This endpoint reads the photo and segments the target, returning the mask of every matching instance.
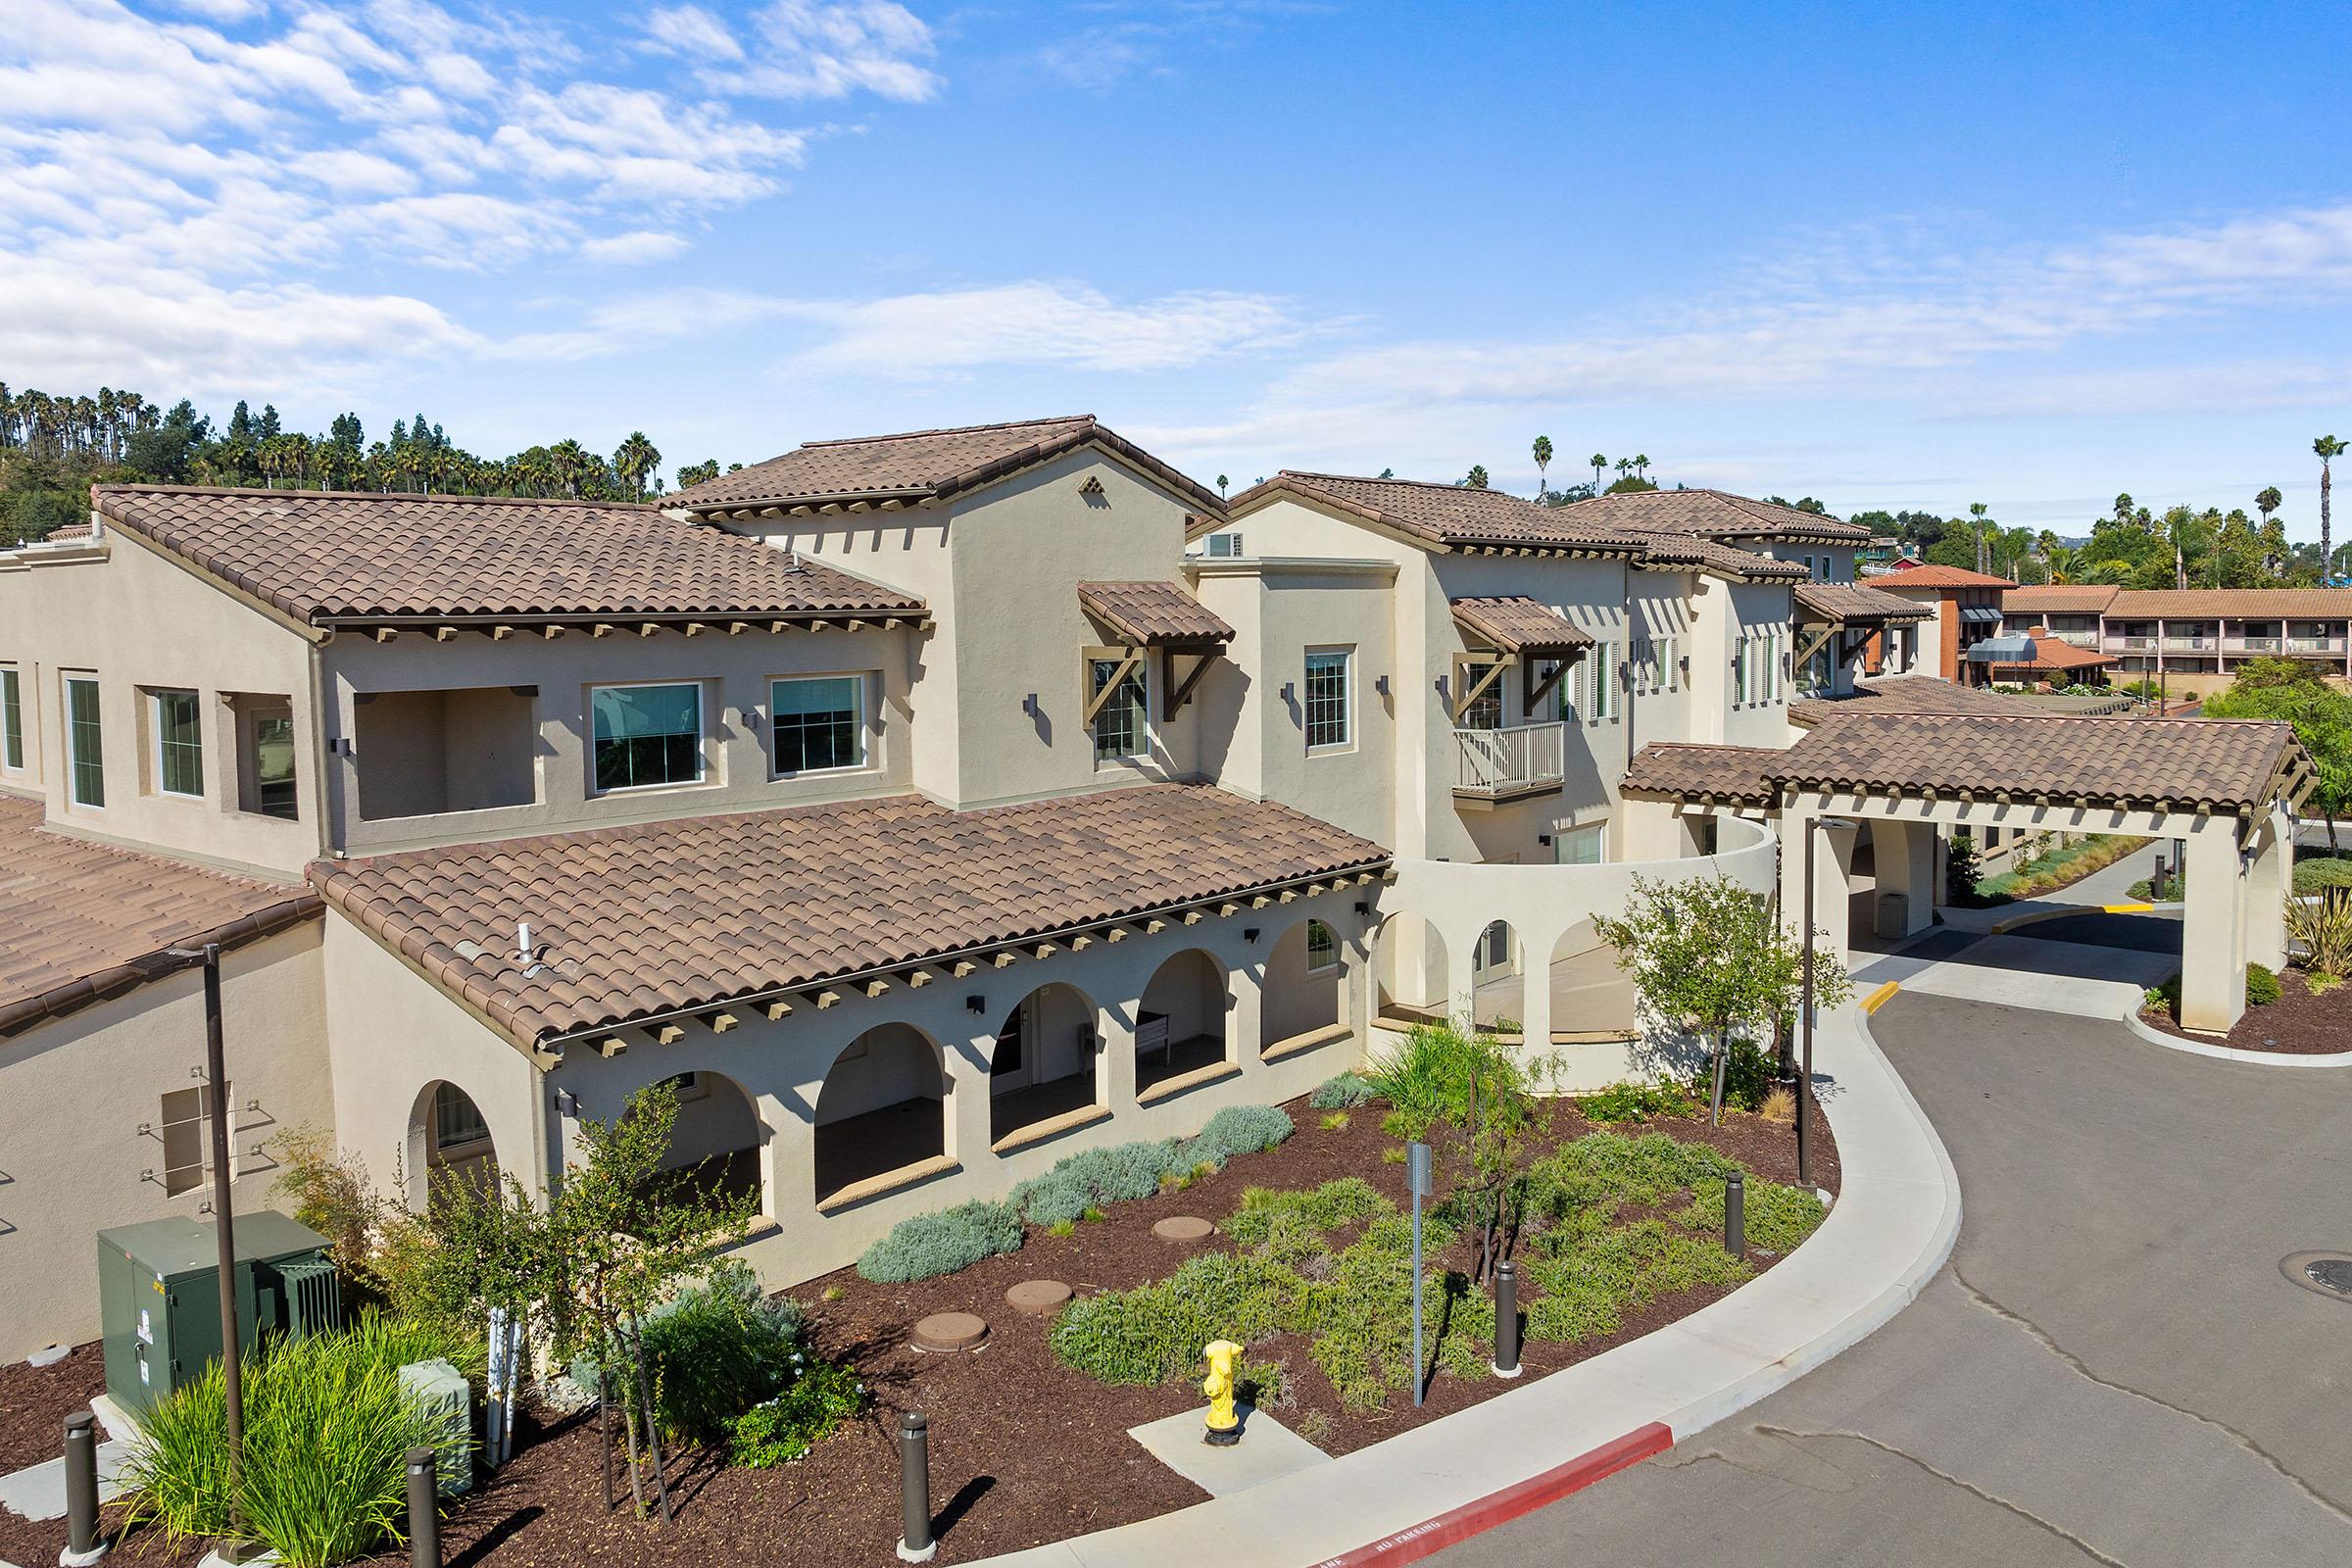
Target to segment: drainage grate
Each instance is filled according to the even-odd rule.
[[[2315,1284],[2341,1295],[2352,1296],[2352,1258],[2331,1257],[2314,1260],[2305,1264],[2304,1273]]]

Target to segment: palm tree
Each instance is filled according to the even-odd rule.
[[[1548,437],[1540,435],[1533,442],[1533,458],[1539,469],[1539,486],[1537,499],[1541,501],[1546,493],[1546,478],[1547,466],[1553,456],[1553,445]]]
[[[1650,463],[1645,454],[1639,454],[1632,460],[1635,475],[1646,481],[1646,470]]]
[[[2282,506],[2283,496],[2277,486],[2268,486],[2256,495],[2254,502],[2261,515],[2263,526],[2267,529],[2272,514]]]
[[[1596,494],[1600,491],[1602,477],[1607,466],[1605,456],[1596,452],[1589,460],[1589,464],[1593,473],[1592,487]]]
[[[2055,544],[2044,554],[2045,580],[2049,582],[2072,583],[2080,580],[2085,565],[2082,551],[2061,544]]]
[[[648,478],[659,466],[662,455],[642,431],[632,431],[616,449],[612,462],[613,471],[632,500],[645,499]]]
[[[1225,498],[1230,480],[1227,475],[1220,473],[1216,480],[1221,499]],[[693,481],[686,480],[685,471],[681,469],[680,480],[682,486]],[[711,463],[712,476],[715,476],[716,465]]]
[[[1968,509],[1974,521],[1973,531],[1977,540],[1977,570],[1982,573],[1987,570],[1987,563],[1989,533],[1993,526],[1988,517],[1988,506],[1984,503],[1972,503]]]
[[[1489,488],[1490,475],[1482,465],[1474,465],[1460,483],[1464,487],[1481,490]]]
[[[2327,585],[2333,577],[2331,545],[2330,499],[2331,478],[2329,465],[2332,458],[2346,452],[2346,443],[2330,435],[2315,439],[2313,451],[2323,462],[2323,473],[2320,495],[2320,530],[2322,584]]]

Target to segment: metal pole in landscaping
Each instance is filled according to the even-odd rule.
[[[1497,1377],[1511,1379],[1521,1376],[1520,1350],[1515,1263],[1505,1259],[1497,1267],[1495,1288],[1495,1354],[1491,1368]]]
[[[99,1503],[96,1465],[95,1417],[87,1408],[72,1411],[65,1417],[63,1457],[68,1524],[68,1545],[59,1559],[64,1568],[85,1568],[103,1556],[107,1548],[99,1537]]]
[[[438,1455],[433,1447],[419,1446],[410,1448],[407,1457],[408,1520],[413,1568],[441,1568],[437,1485],[438,1481]]]
[[[221,1322],[228,1503],[233,1534],[242,1538],[244,1522],[239,1497],[242,1461],[242,1385],[231,1188],[231,1150],[221,1004],[220,948],[218,943],[206,943],[198,955],[203,968],[212,1165],[212,1197],[217,1242],[218,1282]]]
[[[1803,846],[1803,880],[1801,1011],[1802,1058],[1795,1101],[1797,1176],[1799,1186],[1811,1187],[1809,1156],[1809,1112],[1812,1091],[1814,1032],[1814,962],[1815,956],[1814,897],[1815,834],[1820,818],[1807,818]]]
[[[1418,1141],[1408,1144],[1406,1176],[1412,1202],[1412,1268],[1411,1302],[1413,1341],[1413,1401],[1416,1408],[1422,1406],[1424,1396],[1423,1349],[1423,1236],[1422,1200],[1431,1187],[1431,1147]]]
[[[1724,1249],[1731,1256],[1743,1260],[1746,1249],[1744,1231],[1744,1175],[1735,1170],[1726,1180]]]
[[[927,1417],[919,1410],[908,1410],[902,1414],[900,1431],[903,1501],[903,1536],[896,1549],[900,1559],[909,1562],[928,1562],[936,1553],[936,1543],[932,1533],[928,1456]]]

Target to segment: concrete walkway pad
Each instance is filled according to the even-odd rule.
[[[1204,1410],[1193,1410],[1131,1429],[1129,1435],[1161,1462],[1214,1496],[1223,1496],[1328,1462],[1330,1456],[1256,1408],[1242,1403],[1243,1439],[1237,1446],[1219,1447],[1204,1443]]]

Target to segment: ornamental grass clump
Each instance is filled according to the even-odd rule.
[[[1018,1250],[1025,1235],[1021,1218],[1009,1202],[974,1201],[902,1221],[860,1256],[856,1267],[862,1278],[879,1283],[908,1283],[956,1272],[991,1256]]]
[[[1317,1110],[1345,1110],[1361,1106],[1375,1097],[1378,1091],[1373,1081],[1363,1074],[1351,1070],[1340,1073],[1320,1084],[1310,1096],[1310,1105]]]
[[[1289,1115],[1277,1107],[1264,1105],[1230,1106],[1216,1113],[1199,1135],[1183,1147],[1188,1165],[1209,1164],[1221,1167],[1237,1154],[1270,1151],[1294,1135],[1296,1127]]]

